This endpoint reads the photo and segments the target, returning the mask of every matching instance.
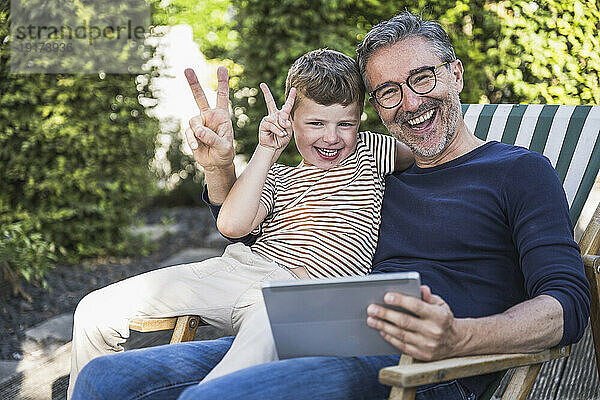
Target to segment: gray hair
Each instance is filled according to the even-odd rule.
[[[389,20],[381,22],[375,26],[367,33],[362,41],[357,47],[356,51],[359,68],[367,90],[370,90],[366,77],[366,66],[369,59],[376,51],[382,48],[390,46],[409,37],[420,37],[430,42],[434,52],[443,62],[453,62],[456,58],[454,49],[447,34],[443,28],[438,22],[432,21],[424,21],[421,17],[406,11],[395,16]]]

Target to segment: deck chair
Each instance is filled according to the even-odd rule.
[[[549,158],[563,184],[569,202],[571,219],[575,225],[579,219],[600,167],[600,106],[511,105],[503,104],[496,105],[464,104],[462,108],[466,124],[479,138],[487,141],[496,140],[525,147],[543,154]],[[555,359],[569,356],[571,346],[563,346],[532,354],[507,354],[461,357],[432,362],[418,362],[407,356],[402,356],[399,365],[382,369],[379,375],[380,382],[392,387],[390,399],[414,400],[417,386],[471,376],[514,369],[513,375],[501,399],[525,399],[532,386],[543,363]],[[599,204],[579,243],[592,293],[591,323],[596,351],[596,365],[600,366],[600,346],[599,289],[597,278],[600,273],[600,208]],[[144,332],[165,329],[175,329],[170,343],[192,340],[196,329],[202,321],[197,315],[161,319],[137,318],[131,322],[130,329]],[[482,398],[490,399],[496,388],[492,387]]]

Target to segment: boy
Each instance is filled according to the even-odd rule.
[[[286,83],[287,102],[279,112],[266,84],[260,84],[270,113],[261,122],[259,129],[259,143],[248,165],[229,193],[219,213],[217,225],[221,233],[231,238],[242,237],[252,232],[260,235],[251,250],[292,269],[298,276],[316,278],[367,274],[376,243],[379,223],[379,206],[383,192],[383,176],[393,171],[396,164],[401,171],[412,164],[413,158],[409,150],[391,137],[367,132],[357,133],[364,100],[364,87],[351,58],[332,50],[316,50],[303,55],[291,66]],[[303,161],[295,168],[274,163],[290,140],[292,131]]]
[[[356,64],[351,58],[332,50],[316,50],[299,58],[290,69],[286,83],[287,102],[279,112],[266,85],[261,85],[270,114],[260,124],[258,146],[247,167],[227,196],[218,219],[219,230],[227,236],[240,237],[252,231],[261,235],[251,248],[239,243],[228,246],[223,256],[201,262],[161,269],[122,281],[90,294],[83,299],[76,310],[73,340],[71,388],[80,369],[90,360],[103,354],[122,350],[121,345],[129,335],[129,320],[138,315],[161,317],[186,314],[199,314],[204,321],[237,336],[231,350],[206,378],[211,379],[242,368],[276,359],[271,337],[264,337],[268,325],[260,291],[262,281],[364,274],[368,272],[376,245],[383,191],[383,176],[395,169],[406,169],[413,161],[412,152],[391,137],[366,133],[357,134],[364,101],[364,87]],[[290,140],[293,131],[303,161],[297,168],[273,164]],[[83,383],[78,385],[77,395],[85,397]],[[162,286],[176,289],[171,292],[162,290]]]

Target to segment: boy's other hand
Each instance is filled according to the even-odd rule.
[[[210,108],[204,92],[193,69],[187,68],[184,72],[200,113],[189,120],[190,128],[186,129],[185,135],[195,160],[205,169],[232,167],[235,154],[233,143],[234,134],[229,109],[228,96],[229,92],[228,79],[228,70],[224,67],[219,67],[217,71],[218,83],[216,107]]]
[[[289,93],[285,103],[280,111],[268,87],[265,83],[261,83],[260,86],[264,96],[268,111],[268,115],[263,118],[259,127],[259,145],[276,150],[285,148],[291,139],[292,133],[292,125],[290,119],[290,115],[296,96],[296,89],[292,88]]]

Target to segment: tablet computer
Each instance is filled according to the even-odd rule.
[[[289,281],[276,281],[263,283],[262,291],[277,351],[280,359],[308,356],[361,356],[399,354],[399,350],[383,339],[378,331],[368,326],[366,322],[367,316],[366,310],[369,304],[384,304],[383,299],[385,293],[392,291],[414,296],[420,298],[420,276],[418,272],[404,272],[400,273],[386,273],[355,277]]]

